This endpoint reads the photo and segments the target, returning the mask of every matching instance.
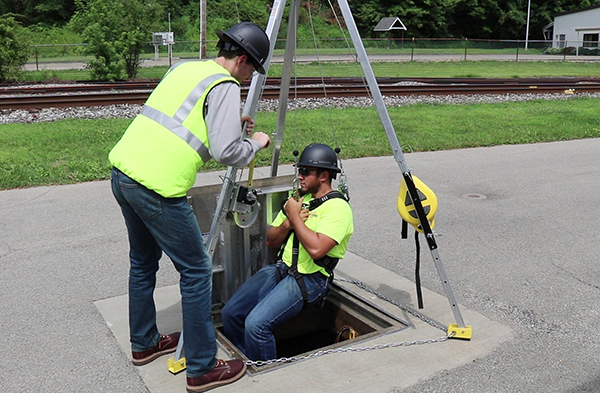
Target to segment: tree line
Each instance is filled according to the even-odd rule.
[[[0,80],[6,80],[8,75],[18,74],[19,62],[23,61],[23,55],[15,53],[32,44],[49,44],[58,42],[29,42],[35,40],[56,40],[61,36],[76,37],[87,44],[84,50],[95,57],[89,65],[96,79],[118,79],[135,76],[142,46],[146,45],[155,31],[168,31],[169,25],[177,41],[199,41],[199,12],[200,4],[198,0],[0,0],[0,37],[4,45],[0,50]],[[404,38],[458,38],[511,40],[524,38],[527,19],[527,5],[531,4],[529,40],[543,40],[542,28],[552,21],[554,14],[600,4],[600,0],[348,0],[362,38],[377,37],[373,29],[383,17],[399,17],[407,27]],[[239,21],[251,21],[263,27],[267,24],[273,0],[206,0],[207,40],[216,40],[214,29],[224,30]],[[298,39],[310,39],[313,29],[318,37],[339,38],[343,36],[336,23],[342,18],[336,0],[304,0],[301,5]],[[287,9],[280,30],[280,39],[286,36]]]
[[[382,17],[400,17],[407,27],[406,37],[446,38],[515,39],[524,37],[528,1],[531,5],[530,30],[530,38],[534,40],[543,40],[542,28],[553,20],[554,14],[600,4],[600,0],[348,0],[362,37],[374,37],[373,28]],[[94,0],[0,0],[0,15],[10,14],[23,26],[63,27],[68,25],[76,14],[85,10]],[[272,0],[207,0],[207,24],[219,29],[238,20],[245,20],[266,24]],[[166,13],[170,13],[174,29],[180,37],[185,37],[186,29],[185,25],[198,24],[199,0],[144,0],[131,3],[140,3],[144,6],[154,8],[159,7],[163,14],[156,21],[166,28],[167,21]],[[332,22],[334,17],[330,5],[330,0],[309,0],[302,2],[302,7],[306,9],[310,8],[320,16]],[[336,1],[331,1],[336,9]],[[125,7],[129,2],[124,0]]]

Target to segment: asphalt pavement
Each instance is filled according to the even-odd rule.
[[[312,391],[353,392],[600,392],[599,328],[600,310],[600,270],[598,264],[600,169],[598,157],[600,138],[583,140],[406,154],[407,163],[414,173],[437,193],[440,203],[435,229],[439,250],[450,282],[467,324],[473,327],[473,339],[359,352],[331,354],[303,361],[260,375],[248,375],[234,385],[214,391],[299,392]],[[183,391],[182,374],[172,377],[167,371],[153,378],[150,367],[165,367],[162,360],[137,368],[131,365],[125,336],[128,250],[125,226],[107,180],[79,184],[0,191],[0,328],[3,334],[0,387],[2,392],[136,392]],[[349,260],[340,262],[341,271],[414,307],[414,242],[400,238],[400,220],[395,207],[401,175],[392,156],[344,160],[355,216],[355,233],[349,245]],[[426,247],[422,247],[421,281],[425,289],[423,313],[445,323],[454,323],[439,277]],[[162,258],[158,280],[157,303],[177,312],[177,274],[168,259]],[[438,337],[440,333],[416,328],[372,340],[360,346],[415,337]],[[218,184],[218,172],[198,176],[198,184]],[[161,328],[176,327],[178,322],[162,314]],[[268,168],[257,168],[257,175],[268,174]]]

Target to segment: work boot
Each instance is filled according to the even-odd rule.
[[[231,383],[241,378],[246,373],[246,365],[243,361],[238,359],[226,361],[218,359],[215,368],[206,374],[196,378],[187,378],[187,393],[195,393],[204,392],[213,388]]]
[[[175,351],[176,350],[181,332],[177,332],[169,335],[160,335],[160,339],[157,345],[150,349],[145,351],[139,352],[132,351],[132,363],[137,366],[141,366],[146,364],[161,356]]]

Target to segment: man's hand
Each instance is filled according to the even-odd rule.
[[[246,130],[245,131],[247,136],[251,136],[254,128],[254,119],[248,115],[246,115],[241,117],[241,121],[242,127],[246,126]]]
[[[304,223],[309,217],[309,213],[310,214],[308,209],[306,208],[305,208],[300,211],[300,217]]]
[[[289,198],[284,205],[283,208],[288,219],[292,225],[295,220],[291,217],[294,215],[300,217],[301,222],[305,222],[309,216],[309,210],[305,208],[302,208],[303,198],[296,200],[293,198]]]
[[[251,140],[256,140],[260,142],[261,146],[261,148],[265,148],[268,147],[271,141],[270,137],[265,133],[261,132],[255,132],[252,136]]]
[[[295,229],[293,222],[298,226],[309,218],[309,210],[305,208],[302,208],[302,200],[297,201],[291,197],[283,206],[283,210],[287,217],[278,227],[270,227],[267,233],[267,246],[272,249],[279,249],[282,244],[288,238],[290,231]],[[293,214],[292,218],[290,220],[290,214]]]
[[[262,149],[268,147],[271,141],[270,137],[265,133],[261,132],[257,132],[253,134],[254,126],[254,119],[248,115],[246,115],[241,117],[242,127],[247,126],[245,131],[247,136],[251,136],[251,139],[259,141]]]
[[[293,198],[288,198],[286,202],[283,207],[287,216],[290,217],[292,214],[299,215],[302,208],[303,197],[298,200],[296,200]]]

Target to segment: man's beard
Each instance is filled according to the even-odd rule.
[[[299,190],[299,194],[302,198],[305,195],[310,194],[314,196],[319,190],[319,188],[318,186],[314,186],[316,187],[309,188],[308,187],[306,191],[301,188]]]

